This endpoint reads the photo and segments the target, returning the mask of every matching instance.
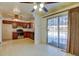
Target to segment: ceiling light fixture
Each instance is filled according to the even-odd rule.
[[[34,7],[33,7],[36,11],[37,7],[37,3],[34,3]]]
[[[40,2],[38,3],[34,3],[34,5],[32,11],[33,13],[36,9],[40,11],[42,11],[48,12],[48,10],[44,5],[46,4],[44,2]],[[36,8],[40,8],[38,9]]]
[[[42,8],[39,8],[39,11],[42,11]]]
[[[40,6],[40,8],[43,8],[44,7],[44,3],[41,3]]]
[[[34,5],[34,9],[36,10],[37,9],[37,5]]]

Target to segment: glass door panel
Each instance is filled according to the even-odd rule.
[[[66,15],[59,17],[59,48],[66,49],[67,42],[67,38],[68,28],[68,16]]]
[[[48,21],[48,44],[50,44],[54,46],[58,47],[58,17],[54,17],[56,18],[53,18],[49,20]]]

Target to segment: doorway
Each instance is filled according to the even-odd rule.
[[[48,19],[48,44],[49,44],[56,47],[66,50],[67,45],[67,41],[68,35],[67,37],[68,33],[68,15],[60,15],[62,16],[57,16],[50,19]]]

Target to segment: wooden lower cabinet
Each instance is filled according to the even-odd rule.
[[[34,40],[34,32],[24,32],[24,38],[29,38]]]
[[[26,31],[24,33],[24,38],[29,38],[34,40],[34,32],[30,32]],[[16,39],[18,39],[18,35],[17,32],[13,32],[13,40]]]
[[[13,40],[16,39],[18,39],[18,35],[17,32],[13,32],[12,37],[13,35]]]

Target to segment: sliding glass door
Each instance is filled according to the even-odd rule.
[[[48,21],[48,43],[57,47],[58,47],[58,17],[54,17],[56,18],[53,18],[49,20]]]
[[[54,17],[50,19],[48,19],[48,44],[55,46],[59,48],[66,49],[67,42],[67,38],[68,28],[68,16],[66,15],[62,15],[64,16],[60,16]]]
[[[59,19],[59,47],[63,49],[66,49],[67,45],[67,41],[68,35],[67,37],[68,31],[68,16],[66,15],[62,16],[60,16]]]

